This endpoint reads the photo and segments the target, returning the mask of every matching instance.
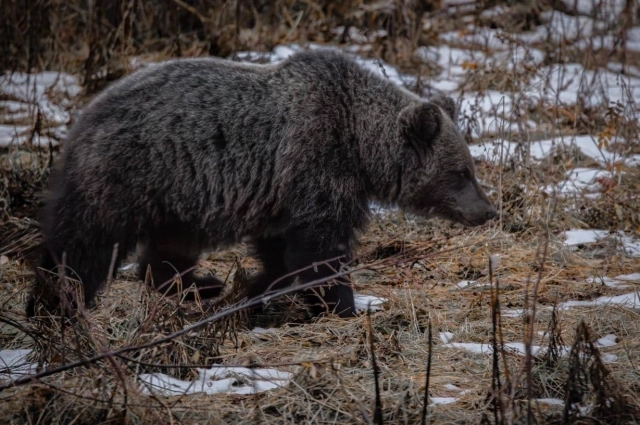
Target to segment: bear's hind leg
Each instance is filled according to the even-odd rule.
[[[193,269],[196,265],[201,252],[201,247],[198,241],[197,232],[189,231],[181,227],[169,227],[157,229],[150,233],[143,251],[138,261],[139,265],[139,278],[144,281],[150,265],[154,287],[161,293],[167,295],[175,295],[195,284],[198,293],[198,297],[191,291],[184,294],[184,300],[193,301],[197,299],[209,299],[219,296],[224,286],[223,282],[214,277],[204,277],[196,276]],[[176,279],[177,274],[181,274],[182,288],[177,287]]]

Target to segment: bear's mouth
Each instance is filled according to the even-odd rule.
[[[480,216],[471,218],[466,216],[461,212],[457,210],[450,210],[446,212],[440,212],[436,214],[439,218],[447,220],[452,222],[461,224],[467,227],[477,227],[483,225],[490,220],[485,216]]]

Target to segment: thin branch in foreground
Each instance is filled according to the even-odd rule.
[[[491,385],[492,393],[492,404],[495,424],[504,424],[504,408],[502,400],[502,384],[500,378],[500,373],[499,358],[500,354],[504,355],[503,346],[499,340],[500,326],[499,284],[497,278],[494,285],[492,285],[491,298],[492,337],[492,381]],[[489,259],[489,265],[490,281],[493,281],[493,267],[491,259]]]
[[[373,329],[371,321],[371,303],[369,303],[367,310],[367,320],[369,341],[374,379],[375,391],[375,403],[373,420],[376,425],[384,425],[384,419],[382,413],[382,405],[379,380],[379,370],[376,359],[373,333]]]
[[[432,325],[431,318],[429,318],[428,325],[428,352],[426,374],[426,378],[424,395],[422,412],[421,425],[427,425],[428,411],[429,388],[430,384],[430,379],[432,359],[432,345],[433,341],[432,336]]]

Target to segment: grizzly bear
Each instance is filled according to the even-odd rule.
[[[171,282],[181,272],[183,287],[195,286],[201,298],[215,297],[223,290],[223,282],[212,277],[199,277],[192,272],[202,251],[227,246],[248,239],[264,269],[245,286],[249,300],[291,284],[330,276],[351,258],[357,232],[364,230],[370,215],[370,202],[394,206],[418,215],[439,217],[470,226],[482,225],[497,214],[476,180],[473,161],[467,145],[456,126],[457,112],[453,99],[440,96],[427,101],[362,67],[344,54],[326,49],[296,53],[282,63],[266,65],[244,64],[216,58],[177,59],[146,67],[119,81],[99,95],[84,109],[71,129],[42,214],[43,242],[35,286],[26,311],[33,317],[41,306],[49,310],[61,307],[51,272],[64,263],[65,275],[81,281],[85,304],[90,306],[109,273],[140,244],[139,277],[143,280],[149,268],[155,287]],[[310,291],[304,295],[314,317],[328,311],[346,318],[355,314],[353,290],[347,278],[330,282],[320,291]],[[271,285],[286,274],[292,275]]]

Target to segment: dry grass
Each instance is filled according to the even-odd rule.
[[[640,321],[638,310],[613,305],[555,310],[554,305],[564,301],[619,294],[630,290],[609,287],[592,278],[638,272],[638,260],[618,251],[613,236],[598,245],[574,251],[562,244],[561,232],[570,228],[600,228],[640,233],[639,167],[612,168],[610,178],[601,182],[601,197],[561,196],[551,190],[575,166],[589,166],[594,162],[573,151],[560,152],[545,162],[534,161],[528,153],[534,140],[572,134],[623,135],[628,142],[617,147],[621,156],[640,152],[637,111],[628,104],[594,106],[578,98],[575,106],[530,104],[518,95],[536,75],[536,67],[515,67],[513,58],[494,66],[483,60],[467,63],[463,92],[506,91],[525,113],[518,122],[536,121],[536,128],[501,125],[492,135],[484,134],[479,141],[502,137],[519,142],[521,148],[498,163],[477,161],[478,172],[502,215],[490,226],[474,229],[408,217],[399,212],[375,217],[362,241],[354,275],[356,291],[388,298],[384,311],[350,320],[324,318],[315,323],[300,323],[295,296],[275,301],[294,311],[290,316],[249,317],[240,311],[158,344],[151,343],[231,308],[228,303],[193,305],[166,299],[138,284],[131,272],[121,273],[102,295],[98,309],[84,312],[71,323],[52,320],[26,321],[23,310],[32,275],[24,260],[40,237],[34,218],[57,150],[26,145],[4,149],[0,158],[0,307],[0,348],[34,348],[33,360],[53,368],[79,361],[82,365],[0,392],[0,418],[9,423],[274,423],[365,423],[410,424],[421,422],[429,349],[432,345],[428,393],[432,397],[458,397],[457,403],[428,406],[429,423],[549,423],[636,423],[640,404]],[[53,68],[82,75],[87,99],[107,81],[129,72],[131,55],[155,58],[209,54],[229,55],[240,50],[268,50],[288,41],[354,42],[331,30],[340,25],[387,30],[389,36],[368,43],[362,54],[382,58],[419,77],[415,90],[430,92],[429,79],[440,65],[416,58],[414,47],[436,43],[438,32],[463,30],[465,19],[503,29],[506,38],[536,24],[538,2],[521,3],[499,18],[488,18],[476,11],[466,17],[462,7],[446,13],[425,2],[420,8],[387,6],[393,3],[348,2],[339,7],[333,2],[274,1],[239,3],[200,0],[192,7],[183,1],[155,1],[141,9],[126,1],[111,15],[97,7],[92,13],[68,6],[65,20],[55,20],[69,2],[43,1],[28,12],[54,27],[52,39],[37,33],[22,51],[17,48],[28,34],[17,2],[10,2],[8,10],[18,22],[2,47],[13,54],[3,69]],[[275,365],[296,375],[287,387],[251,396],[228,395],[167,397],[143,394],[137,374],[159,372],[183,379],[197,378],[196,366],[215,365]],[[586,68],[601,71],[610,60],[627,67],[631,59],[620,46],[603,56],[593,43],[580,51],[573,43],[540,42],[546,64],[583,55]],[[200,261],[203,269],[237,283],[258,267],[242,245],[230,250],[210,253]],[[453,332],[455,341],[496,344],[496,356],[447,347],[437,333]],[[525,342],[550,348],[545,355],[522,356],[501,345],[508,342]],[[608,334],[616,334],[619,344],[601,351],[591,342]],[[380,418],[376,414],[373,353],[379,373]],[[280,325],[268,334],[248,331],[255,325],[265,326]],[[563,398],[566,407],[535,402],[544,398]],[[88,361],[100,354],[128,347],[132,351]],[[476,43],[477,51],[492,54],[491,44]],[[472,279],[479,283],[461,289],[455,283]],[[607,34],[624,34],[625,20]],[[578,404],[593,406],[587,415],[574,408]],[[604,363],[602,354],[616,354],[616,362]],[[558,355],[558,346],[571,346],[571,354]],[[472,126],[478,115],[465,117],[465,126]],[[419,15],[427,21],[422,31],[416,23]],[[525,309],[524,315],[513,317],[508,312]],[[500,256],[490,269],[489,256]],[[33,119],[34,128],[48,126]],[[428,339],[429,323],[435,335]]]

